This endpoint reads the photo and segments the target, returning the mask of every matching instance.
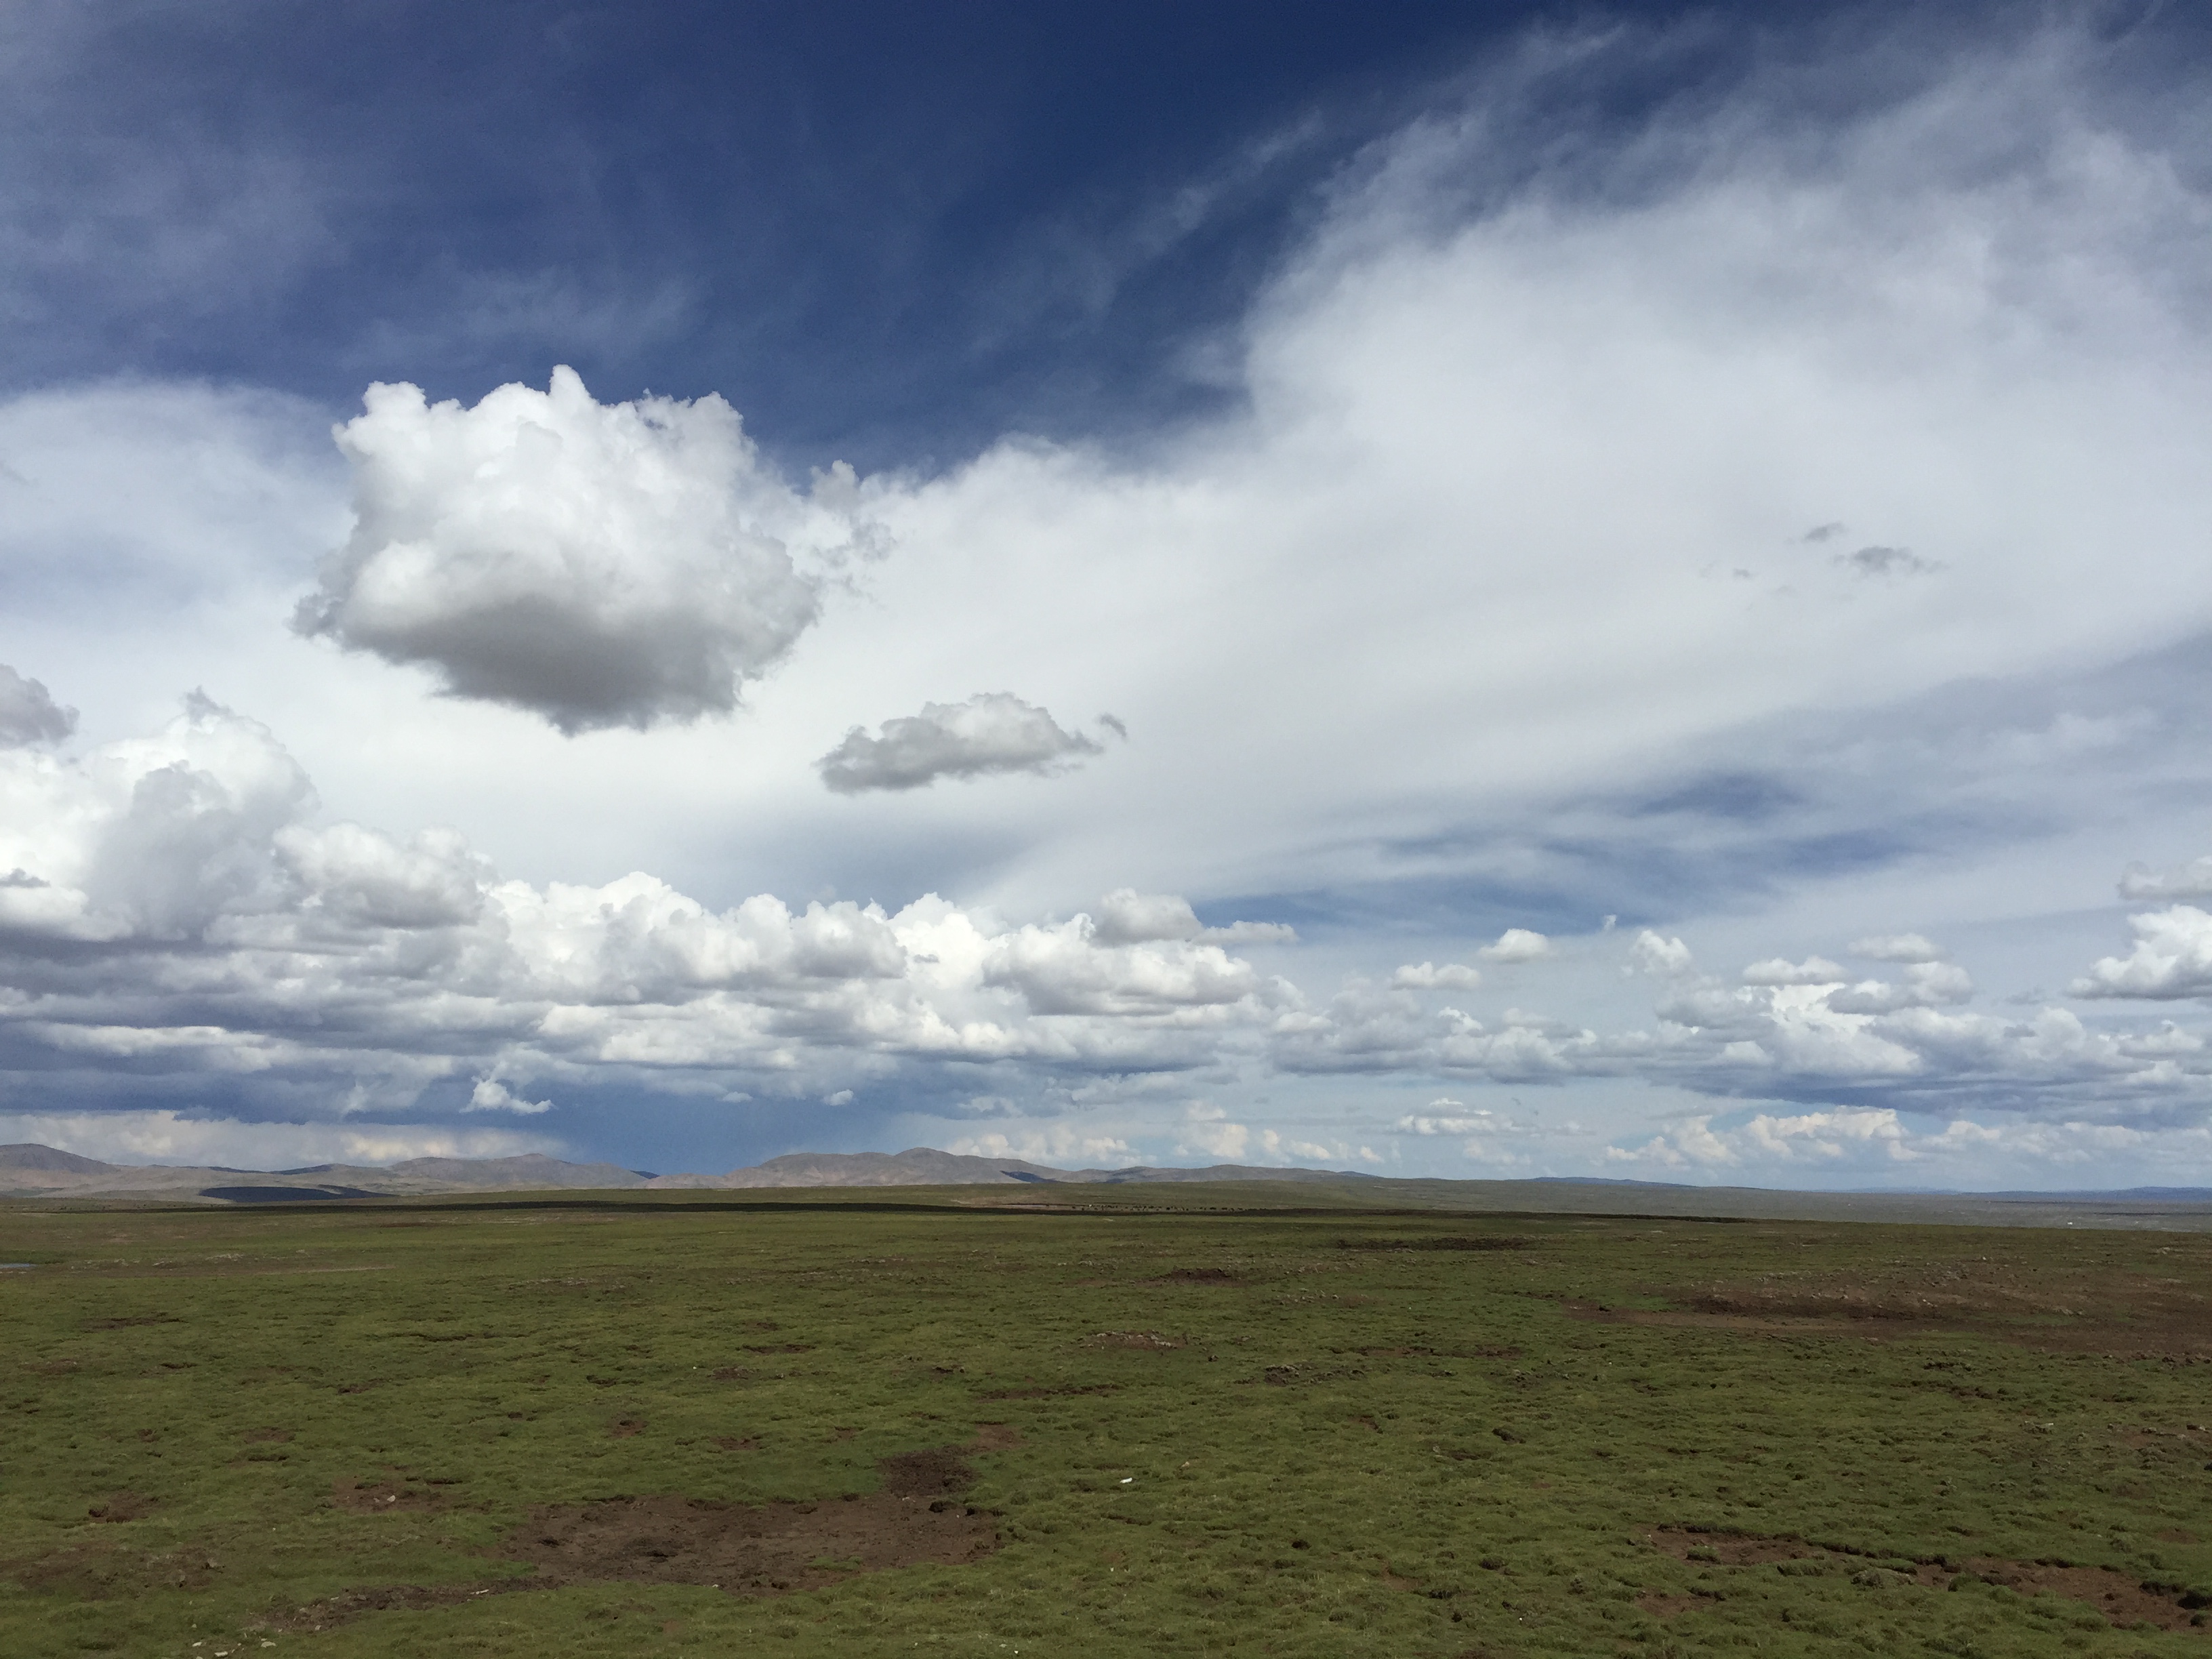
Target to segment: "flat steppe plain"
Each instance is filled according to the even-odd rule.
[[[2211,1655],[2212,1236],[2202,1231],[1370,1208],[1356,1190],[1247,1182],[1097,1189],[561,1194],[195,1209],[21,1204],[1,1212],[0,1301],[0,1653],[156,1656],[1140,1654],[1492,1656],[1692,1654]]]

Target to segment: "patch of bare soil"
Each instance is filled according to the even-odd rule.
[[[2197,1275],[2161,1279],[2105,1267],[2075,1268],[2001,1260],[1944,1262],[1847,1278],[1831,1273],[1771,1275],[1753,1281],[1652,1289],[1676,1304],[1665,1310],[1621,1310],[1586,1304],[1567,1304],[1573,1316],[1609,1322],[1878,1338],[1961,1330],[2043,1351],[2186,1362],[2212,1362],[2212,1290]]]
[[[1522,1251],[1532,1248],[1532,1241],[1525,1237],[1501,1235],[1476,1236],[1390,1236],[1339,1238],[1339,1249],[1375,1251],[1445,1251],[1468,1252]]]
[[[453,1606],[483,1596],[544,1586],[532,1578],[522,1577],[510,1580],[437,1586],[398,1585],[347,1590],[289,1610],[272,1613],[259,1620],[258,1628],[299,1633],[319,1632],[373,1613],[397,1609],[410,1610]]]
[[[536,1569],[527,1576],[443,1586],[391,1586],[356,1589],[268,1616],[264,1628],[313,1632],[384,1609],[456,1606],[477,1596],[584,1583],[628,1582],[704,1584],[737,1595],[767,1595],[835,1584],[854,1574],[923,1564],[959,1565],[977,1559],[999,1547],[996,1518],[958,1499],[975,1475],[963,1454],[1016,1444],[1019,1437],[1004,1425],[984,1425],[973,1446],[905,1452],[880,1460],[881,1491],[819,1501],[738,1504],[671,1495],[618,1498],[536,1508],[489,1553]],[[392,1487],[356,1487],[352,1492],[404,1501]]]
[[[382,1513],[391,1511],[436,1510],[447,1506],[446,1495],[411,1481],[357,1482],[340,1480],[333,1484],[332,1502],[337,1508],[357,1513]]]
[[[1723,1312],[1700,1310],[1638,1310],[1571,1302],[1565,1306],[1570,1317],[1590,1322],[1650,1327],[1733,1331],[1747,1334],[1848,1336],[1877,1340],[1927,1334],[1942,1326],[1863,1314],[1849,1317],[1820,1316],[1796,1311],[1758,1314]],[[1957,1322],[1947,1328],[1960,1328],[1964,1322]]]
[[[295,1437],[293,1431],[272,1427],[265,1427],[245,1431],[240,1437],[246,1443],[283,1443],[290,1442]]]
[[[77,1601],[121,1600],[162,1589],[204,1590],[210,1586],[221,1564],[204,1550],[182,1549],[156,1553],[89,1545],[72,1545],[32,1560],[0,1564],[0,1572],[27,1591],[56,1594]]]
[[[1152,1351],[1178,1349],[1187,1346],[1188,1339],[1181,1336],[1172,1336],[1152,1331],[1102,1331],[1083,1339],[1082,1346],[1095,1348],[1115,1348]]]
[[[1225,1286],[1238,1285],[1243,1282],[1236,1273],[1219,1267],[1188,1267],[1175,1269],[1159,1275],[1148,1282],[1159,1285],[1173,1284]]]
[[[88,1506],[87,1516],[94,1521],[104,1522],[128,1522],[143,1518],[153,1511],[158,1500],[148,1495],[131,1490],[122,1490],[94,1501]]]
[[[949,1449],[896,1455],[880,1462],[884,1488],[875,1493],[821,1501],[734,1504],[672,1496],[629,1498],[538,1508],[498,1547],[497,1554],[538,1567],[541,1583],[615,1580],[708,1584],[735,1594],[763,1595],[822,1587],[856,1573],[927,1563],[955,1565],[976,1559],[998,1547],[996,1520],[957,1499],[974,1475],[959,1452]]]
[[[1641,1611],[1662,1618],[1671,1618],[1697,1607],[1705,1599],[1693,1595],[1671,1595],[1647,1589],[1636,1597],[1635,1604]]]
[[[1118,1391],[1122,1385],[1116,1383],[1053,1385],[1033,1385],[985,1390],[976,1395],[977,1399],[988,1401],[1027,1399],[1039,1399],[1106,1394]]]
[[[2124,1627],[2146,1623],[2161,1630],[2204,1629],[2212,1599],[2184,1585],[2142,1581],[2113,1569],[2045,1561],[2022,1562],[1989,1558],[1875,1565],[1865,1556],[1796,1538],[1707,1532],[1687,1527],[1662,1527],[1648,1536],[1653,1546],[1680,1559],[1734,1567],[1820,1561],[1850,1570],[1852,1583],[1875,1589],[1915,1584],[1931,1589],[1948,1589],[1962,1580],[1984,1582],[2027,1596],[2047,1592],[2090,1605],[2115,1626]],[[1682,1599],[1649,1593],[1645,1600],[1680,1602]]]

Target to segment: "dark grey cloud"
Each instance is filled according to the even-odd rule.
[[[981,693],[959,703],[926,703],[919,714],[888,720],[872,738],[863,727],[854,726],[837,747],[817,763],[824,782],[832,792],[848,794],[876,790],[905,790],[928,786],[940,778],[964,778],[1017,773],[1048,775],[1077,758],[1102,751],[1095,738],[1061,728],[1048,712],[1009,693]]]
[[[1871,577],[1931,574],[1942,568],[1939,562],[1927,559],[1907,548],[1869,544],[1846,554],[1836,555],[1836,564],[1856,574]]]
[[[76,710],[57,705],[43,683],[25,678],[11,666],[0,664],[0,745],[16,746],[46,741],[57,741],[70,735],[76,728]]]

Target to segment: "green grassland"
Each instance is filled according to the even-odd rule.
[[[2212,1235],[1328,1211],[1310,1194],[1250,1187],[1118,1192],[1088,1212],[977,1207],[955,1194],[896,1192],[880,1204],[608,1199],[189,1210],[0,1209],[0,1653],[439,1655],[1650,1655],[1684,1654],[2212,1655],[2212,1631],[2191,1622],[2212,1577]],[[874,1491],[896,1455],[957,1446],[975,1478],[960,1496],[999,1547],[975,1560],[867,1570],[824,1559],[778,1594],[659,1581],[669,1561],[504,1594],[538,1571],[510,1548],[550,1507],[666,1494],[734,1504],[821,1501]]]

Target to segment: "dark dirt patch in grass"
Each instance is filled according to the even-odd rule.
[[[1526,1250],[1533,1247],[1533,1241],[1526,1237],[1504,1235],[1480,1235],[1476,1236],[1391,1236],[1339,1238],[1336,1245],[1340,1249],[1360,1251],[1437,1251],[1484,1252]]]
[[[1116,1383],[1034,1385],[983,1390],[975,1397],[986,1401],[1053,1398],[1111,1394],[1119,1391],[1122,1385]]]
[[[60,1595],[76,1601],[97,1601],[134,1597],[164,1590],[200,1591],[209,1588],[220,1569],[219,1562],[204,1550],[180,1549],[155,1553],[106,1546],[72,1545],[28,1561],[0,1564],[0,1572],[29,1592]]]
[[[633,1418],[624,1418],[615,1420],[610,1426],[609,1433],[611,1437],[621,1438],[631,1437],[642,1432],[646,1425],[642,1419]]]
[[[1790,1537],[1706,1532],[1668,1526],[1650,1534],[1654,1546],[1679,1559],[1735,1568],[1825,1562],[1849,1573],[1852,1583],[1871,1589],[1911,1585],[1946,1589],[1977,1581],[2027,1595],[2051,1593],[2094,1607],[2116,1627],[2146,1623],[2162,1630],[2203,1629],[2212,1598],[2181,1584],[2148,1582],[2112,1569],[2050,1561],[2026,1562],[1986,1558],[1881,1562],[1847,1550]]]
[[[1928,1322],[1861,1314],[1849,1316],[1818,1316],[1796,1311],[1755,1313],[1687,1310],[1638,1310],[1568,1301],[1564,1306],[1570,1317],[1587,1322],[1645,1327],[1731,1331],[1749,1334],[1807,1336],[1844,1336],[1880,1340],[1931,1334],[1938,1328]],[[1953,1322],[1953,1329],[1964,1322]]]
[[[628,1497],[537,1507],[489,1553],[536,1569],[530,1576],[441,1586],[399,1585],[349,1590],[269,1617],[265,1627],[297,1632],[316,1631],[380,1610],[453,1606],[481,1595],[588,1583],[622,1582],[700,1584],[750,1597],[823,1588],[864,1573],[923,1564],[957,1565],[978,1560],[1000,1547],[996,1518],[957,1498],[975,1479],[964,1452],[998,1449],[1019,1440],[1003,1425],[985,1425],[970,1447],[929,1449],[880,1459],[881,1490],[819,1501],[739,1504],[672,1495]],[[342,1501],[346,1507],[393,1508],[416,1496],[385,1486],[349,1488]]]
[[[173,1315],[159,1312],[141,1315],[106,1316],[82,1321],[79,1328],[88,1332],[116,1330],[178,1322]]]
[[[451,1607],[483,1596],[545,1586],[533,1579],[524,1577],[511,1580],[438,1586],[398,1585],[346,1590],[285,1612],[274,1613],[260,1620],[258,1628],[299,1633],[316,1632],[376,1612]]]
[[[1662,1618],[1671,1618],[1706,1603],[1711,1599],[1693,1595],[1671,1595],[1652,1590],[1645,1590],[1636,1598],[1635,1604],[1642,1612]]]
[[[758,1450],[762,1443],[755,1437],[715,1437],[709,1441],[716,1449],[726,1452]]]
[[[1224,1286],[1237,1286],[1244,1282],[1238,1275],[1226,1269],[1216,1267],[1187,1267],[1176,1269],[1159,1275],[1148,1282],[1159,1285],[1191,1285]]]
[[[290,1442],[295,1437],[293,1431],[272,1427],[264,1427],[246,1431],[241,1436],[241,1439],[247,1443],[283,1443]]]
[[[726,1504],[672,1496],[616,1498],[585,1504],[541,1507],[499,1547],[500,1555],[538,1567],[543,1582],[640,1582],[706,1584],[738,1595],[764,1595],[829,1586],[858,1573],[928,1563],[954,1565],[978,1559],[998,1547],[995,1521],[945,1494],[950,1472],[929,1465],[930,1454],[912,1454],[905,1479],[878,1493],[813,1503]]]
[[[1145,1351],[1162,1351],[1183,1348],[1188,1343],[1188,1338],[1152,1331],[1101,1331],[1083,1339],[1082,1346],[1093,1348],[1111,1348]]]
[[[448,1501],[445,1494],[414,1485],[389,1481],[371,1483],[341,1480],[334,1483],[331,1501],[336,1507],[357,1513],[383,1513],[387,1511],[436,1510],[444,1508]]]
[[[123,1489],[94,1501],[88,1506],[87,1516],[94,1521],[113,1523],[126,1522],[145,1518],[157,1505],[158,1500],[144,1493]]]
[[[1718,1283],[1689,1290],[1655,1291],[1675,1304],[1667,1310],[1629,1310],[1571,1302],[1567,1310],[1575,1317],[1604,1322],[1881,1338],[1964,1331],[2039,1351],[2127,1358],[2212,1360],[2212,1291],[2193,1283],[2118,1273],[2031,1273],[2004,1261],[1974,1261],[1916,1273],[1892,1272],[1845,1278],[1832,1273],[1774,1276],[1749,1283]]]

